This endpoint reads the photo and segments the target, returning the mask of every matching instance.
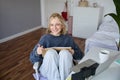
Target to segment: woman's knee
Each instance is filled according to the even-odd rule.
[[[52,57],[53,55],[53,57],[58,55],[57,51],[53,49],[49,49],[49,51],[48,49],[45,55],[45,58],[47,56]]]
[[[61,50],[59,53],[60,57],[61,56],[67,57],[72,56],[70,52],[68,51],[70,50]]]

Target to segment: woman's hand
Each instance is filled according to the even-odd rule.
[[[39,43],[37,49],[37,54],[40,55],[42,54],[44,50],[43,46],[39,46],[41,45]]]
[[[71,54],[73,55],[74,54],[74,50],[71,48],[72,49],[68,49]]]

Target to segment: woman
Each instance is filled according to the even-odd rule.
[[[30,59],[32,62],[33,63],[40,61],[41,63],[40,69],[39,70],[41,74],[45,77],[47,77],[48,80],[65,80],[71,71],[71,67],[73,66],[73,60],[80,60],[83,56],[83,54],[79,48],[78,45],[76,45],[72,37],[66,34],[66,29],[65,22],[63,18],[60,14],[56,13],[54,13],[50,16],[49,21],[49,22],[47,30],[47,34],[43,35],[36,46],[34,48],[30,55]]]

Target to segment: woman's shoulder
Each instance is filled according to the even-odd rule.
[[[68,38],[72,38],[72,36],[68,34],[63,35]]]
[[[46,34],[42,35],[42,37],[47,37],[48,35],[49,34]]]
[[[43,34],[41,38],[44,39],[46,39],[47,37],[47,39],[51,37],[51,35],[49,34],[44,34],[44,36]]]
[[[73,41],[73,39],[71,35],[67,34],[65,34],[63,38],[66,40],[71,41]]]

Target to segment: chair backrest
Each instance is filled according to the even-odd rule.
[[[107,15],[108,16],[104,17],[104,19],[102,23],[99,27],[97,32],[101,32],[103,34],[104,33],[106,35],[110,36],[116,40],[117,44],[119,44],[120,38],[119,39],[120,36],[119,31],[120,33],[118,25],[116,22],[111,16]]]
[[[118,45],[120,40],[119,28],[117,24],[114,19],[110,16],[109,15],[105,17],[104,18],[104,19],[100,26],[99,25],[98,31],[97,31],[90,37],[86,39],[85,46],[85,53],[88,52],[89,48],[91,48],[93,46],[107,48],[109,48],[114,50],[118,50],[119,49]]]
[[[119,33],[119,28],[116,22],[111,16],[108,15],[104,17],[103,21],[99,27],[98,30],[99,31],[111,32],[115,32]]]

